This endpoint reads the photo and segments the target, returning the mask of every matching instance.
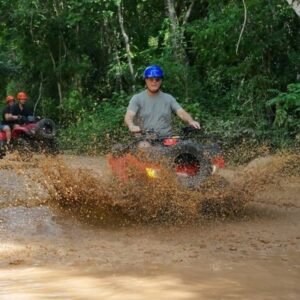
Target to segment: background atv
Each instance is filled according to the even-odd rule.
[[[112,153],[108,155],[108,162],[113,172],[120,180],[128,180],[128,168],[132,166],[143,172],[145,172],[149,178],[159,178],[159,171],[165,163],[174,171],[181,185],[188,188],[196,188],[217,170],[215,169],[224,167],[224,160],[222,156],[221,150],[218,144],[202,144],[194,141],[190,138],[191,132],[200,132],[190,127],[185,127],[180,136],[164,137],[159,137],[154,131],[143,132],[140,137],[136,138],[133,142],[127,145],[117,145],[113,148]],[[150,147],[143,148],[144,157],[140,155],[141,143],[145,145],[150,145]]]
[[[9,150],[17,150],[25,156],[33,152],[56,154],[58,153],[58,147],[56,139],[56,127],[54,122],[50,119],[44,118],[43,119],[36,117],[31,116],[27,117],[21,117],[18,126],[12,130],[12,134],[11,143]],[[6,134],[4,131],[0,131],[0,147],[1,151],[0,156],[3,157],[8,149]]]

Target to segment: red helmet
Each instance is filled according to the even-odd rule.
[[[6,97],[6,102],[9,103],[14,101],[15,100],[13,96],[9,95]]]
[[[17,95],[17,99],[20,100],[27,100],[28,98],[27,94],[24,92],[19,92]]]

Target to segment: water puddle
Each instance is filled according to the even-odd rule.
[[[127,182],[113,181],[103,158],[69,157],[63,156],[54,160],[40,157],[29,163],[14,161],[0,164],[0,177],[3,182],[0,193],[0,299],[204,299],[298,299],[300,294],[298,282],[300,277],[300,176],[296,171],[300,156],[280,156],[254,162],[243,168],[227,169],[210,180],[197,191],[179,189],[173,176],[166,172],[163,181],[153,182],[133,171]]]

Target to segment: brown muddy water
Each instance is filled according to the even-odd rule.
[[[134,173],[126,184],[112,181],[110,172],[103,157],[64,156],[51,160],[36,156],[29,162],[18,161],[16,157],[10,156],[0,162],[0,299],[251,299],[300,299],[300,190],[299,157],[276,156],[257,159],[246,166],[225,168],[199,191],[186,191],[178,189],[171,174],[164,174],[164,180],[148,184],[142,176]]]

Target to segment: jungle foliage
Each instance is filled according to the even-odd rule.
[[[142,71],[149,64],[159,64],[164,68],[166,75],[162,89],[174,95],[187,111],[200,121],[206,130],[218,135],[228,147],[245,141],[276,146],[287,146],[299,143],[300,94],[299,89],[300,65],[300,18],[285,0],[246,0],[246,12],[242,1],[230,0],[164,0],[47,0],[0,0],[0,69],[1,97],[23,90],[27,91],[39,114],[46,115],[59,123],[61,130],[61,145],[83,151],[99,146],[103,149],[112,142],[126,137],[127,131],[123,123],[123,117],[128,102],[133,93],[143,88]]]

